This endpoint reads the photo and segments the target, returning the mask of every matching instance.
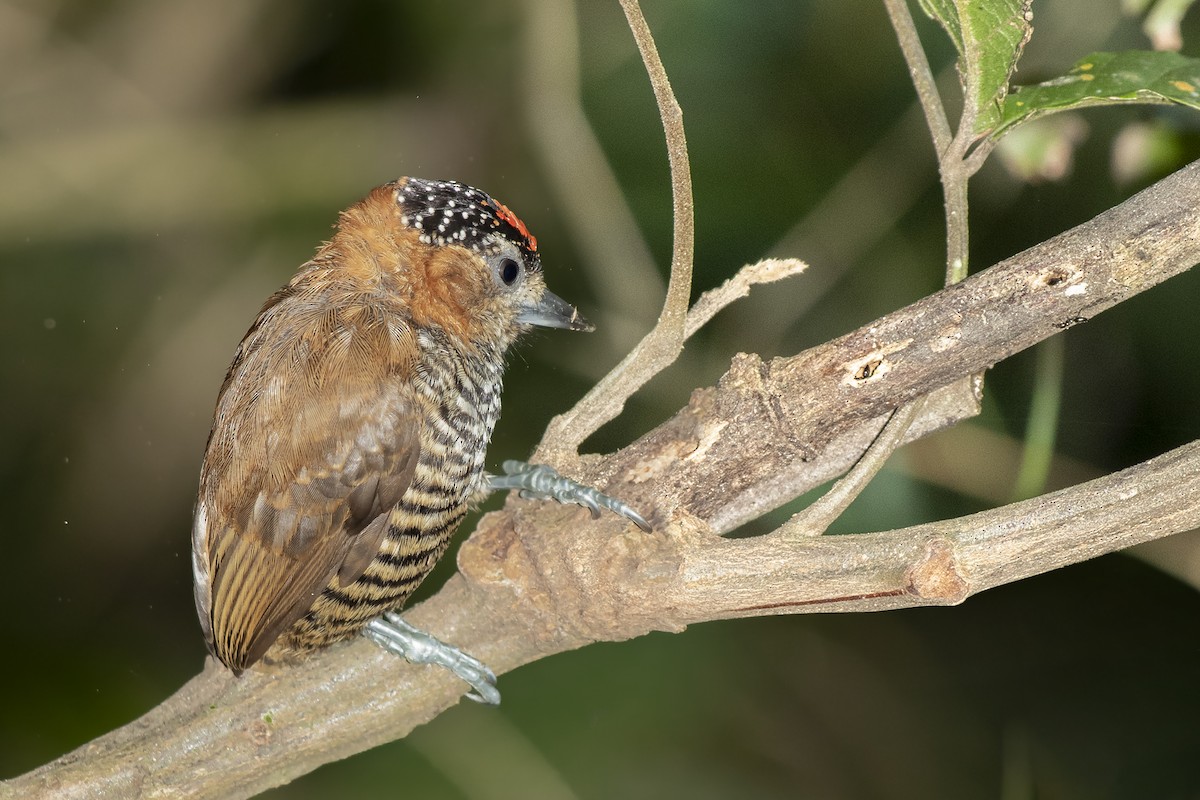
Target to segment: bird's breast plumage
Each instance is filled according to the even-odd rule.
[[[421,357],[413,379],[414,388],[427,410],[427,425],[422,432],[422,455],[417,471],[428,470],[430,482],[454,483],[445,487],[446,499],[464,503],[482,488],[485,453],[501,409],[503,353],[467,354],[455,347],[450,337],[437,330],[420,330],[416,338]]]

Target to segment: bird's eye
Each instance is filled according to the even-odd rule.
[[[516,282],[520,275],[521,269],[520,265],[514,259],[508,258],[504,258],[499,264],[497,268],[497,275],[503,284],[507,286],[511,286]]]

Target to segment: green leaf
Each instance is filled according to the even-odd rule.
[[[1015,88],[1004,101],[1002,115],[995,129],[988,134],[994,138],[1013,126],[1044,114],[1090,106],[1138,103],[1161,104],[1176,103],[1200,110],[1200,59],[1189,58],[1173,52],[1127,51],[1114,53],[1099,52],[1090,54],[1079,62],[1064,76],[1038,84]]]
[[[958,68],[970,114],[964,113],[964,119],[973,120],[972,131],[981,134],[989,132],[999,122],[1003,102],[1008,92],[1009,82],[1023,48],[1032,33],[1032,0],[919,0],[923,11],[944,27],[959,53]]]

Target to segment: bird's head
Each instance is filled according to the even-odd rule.
[[[436,325],[469,342],[487,342],[504,348],[533,325],[587,331],[594,328],[574,307],[546,288],[535,237],[512,211],[480,190],[456,182],[409,178],[381,186],[343,215],[339,227],[341,249],[361,250],[348,254],[354,262],[373,261],[392,277],[417,326]]]

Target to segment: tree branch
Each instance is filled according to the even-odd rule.
[[[655,507],[658,533],[643,535],[609,517],[587,524],[583,510],[511,499],[503,511],[487,515],[459,553],[460,572],[433,598],[406,613],[412,622],[486,660],[499,674],[531,661],[600,640],[619,640],[711,619],[808,611],[854,611],[957,602],[978,591],[1200,525],[1200,443],[1192,443],[1132,469],[1047,496],[957,520],[883,533],[781,542],[774,536],[730,540],[716,536],[826,480],[853,462],[892,408],[937,386],[946,386],[1163,281],[1200,261],[1200,168],[1199,161],[1081,226],[827,344],[765,364],[755,356],[739,356],[717,386],[699,390],[676,416],[615,455],[585,459],[580,477],[620,485],[620,496]],[[292,663],[249,672],[239,680],[210,662],[202,673],[142,718],[24,776],[0,784],[0,797],[243,797],[280,785],[323,764],[403,736],[457,702],[464,689],[446,670],[405,664],[361,639]],[[909,436],[941,427],[972,412],[974,399],[940,390],[932,394]]]
[[[1071,230],[842,337],[795,356],[764,363],[754,355],[740,355],[716,388],[695,392],[687,408],[623,452],[636,456],[605,460],[602,469],[584,473],[585,479],[602,481],[617,474],[629,475],[615,492],[632,503],[658,502],[658,519],[671,517],[674,497],[720,532],[728,531],[814,486],[796,475],[808,475],[832,442],[862,425],[868,440],[891,410],[929,391],[978,372],[1052,335],[1081,322],[1200,261],[1200,162],[1195,162],[1124,203]],[[653,485],[654,495],[638,496],[643,484]],[[854,458],[815,483],[841,473]],[[703,458],[686,456],[703,443]]]

